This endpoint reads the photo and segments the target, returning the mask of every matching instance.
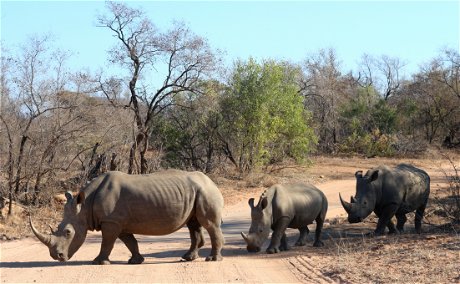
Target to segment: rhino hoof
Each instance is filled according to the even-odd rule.
[[[265,251],[269,254],[273,254],[278,253],[280,252],[279,248],[269,248]]]
[[[198,253],[194,252],[196,253],[189,253],[189,252],[185,254],[182,256],[182,260],[183,259],[187,261],[192,261],[198,258],[199,257]]]
[[[110,263],[111,262],[107,259],[103,260],[101,260],[97,258],[93,260],[92,264],[97,265],[109,265]]]
[[[128,264],[140,264],[144,262],[144,257],[140,256],[142,255],[136,255],[138,256],[134,256],[129,259]]]
[[[221,261],[223,259],[221,255],[212,255],[210,256],[209,256],[204,260],[209,261]]]
[[[303,242],[299,241],[295,243],[295,246],[305,246],[306,244],[306,242]]]
[[[280,251],[289,251],[290,249],[291,248],[287,245],[281,245],[279,248]]]
[[[322,241],[318,240],[314,242],[313,246],[316,247],[323,247],[324,245],[324,243]]]

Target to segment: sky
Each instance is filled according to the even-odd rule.
[[[356,69],[363,54],[378,56],[384,55],[398,57],[407,63],[406,72],[413,73],[423,64],[439,54],[441,49],[446,47],[459,50],[460,1],[337,1],[190,1],[125,1],[131,8],[141,8],[159,29],[166,30],[172,26],[173,20],[185,22],[193,32],[207,39],[212,48],[224,50],[224,62],[229,68],[236,59],[247,60],[250,56],[259,59],[279,59],[300,63],[323,48],[334,48],[345,72]],[[52,45],[74,53],[68,64],[71,69],[78,70],[85,69],[95,71],[108,66],[107,52],[116,42],[110,31],[96,26],[97,16],[108,12],[103,1],[6,1],[2,0],[0,5],[1,13],[1,30],[0,37],[2,44],[11,51],[15,51],[31,37],[51,34],[54,41]]]

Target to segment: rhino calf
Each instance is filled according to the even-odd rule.
[[[254,198],[249,199],[249,203],[251,210],[251,217],[252,221],[248,235],[242,232],[242,236],[247,244],[247,250],[250,252],[258,252],[269,235],[271,230],[273,230],[270,244],[266,251],[271,254],[289,249],[285,232],[286,228],[294,228],[299,230],[300,235],[295,245],[302,246],[306,244],[306,239],[309,232],[308,225],[316,221],[316,231],[314,245],[316,247],[324,246],[320,239],[321,233],[327,210],[328,204],[325,194],[312,185],[300,184],[293,184],[283,185],[277,184],[266,190],[260,197],[258,204],[254,206]]]
[[[403,232],[404,225],[407,220],[406,214],[410,212],[416,211],[415,218],[415,229],[417,233],[421,233],[421,222],[427,203],[430,191],[430,178],[426,172],[411,165],[401,164],[394,168],[390,168],[386,166],[380,166],[370,170],[363,176],[362,171],[358,171],[354,174],[357,180],[356,187],[356,195],[351,197],[351,202],[349,203],[343,200],[339,193],[339,195],[342,205],[348,214],[348,222],[353,223],[360,222],[374,211],[379,219],[375,231],[376,236],[384,233],[386,227],[388,227],[390,233]],[[391,219],[396,215],[397,222],[396,229]]]
[[[224,240],[220,226],[224,200],[216,185],[205,175],[199,172],[187,172],[171,170],[147,175],[130,175],[119,172],[109,172],[94,179],[74,197],[71,193],[66,193],[67,202],[64,208],[64,217],[57,230],[49,235],[40,233],[33,225],[30,219],[30,225],[37,238],[48,247],[52,258],[61,261],[68,261],[84,242],[88,230],[102,231],[102,242],[99,255],[94,259],[93,264],[110,264],[109,257],[117,237],[125,244],[132,254],[128,264],[140,264],[145,260],[139,252],[138,243],[133,234],[152,235],[165,235],[177,231],[186,224],[190,232],[191,240],[191,247],[182,257],[186,260],[195,260],[198,256],[198,251],[205,243],[202,228],[204,227],[209,233],[212,247],[210,256],[206,260],[216,261],[222,259],[221,252]]]

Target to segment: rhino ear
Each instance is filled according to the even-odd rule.
[[[264,197],[261,201],[261,208],[262,210],[266,208],[268,204],[268,200],[267,197]]]
[[[250,198],[248,201],[249,206],[252,208],[254,208],[254,198]]]
[[[83,205],[85,200],[85,193],[82,191],[81,190],[77,196],[77,204],[79,204]]]
[[[67,203],[70,203],[72,201],[73,197],[74,196],[70,193],[72,192],[67,191],[66,193],[65,191],[65,196],[67,200]]]
[[[375,170],[371,175],[369,179],[369,182],[373,182],[374,181],[378,178],[379,172],[379,170]]]
[[[355,176],[357,178],[362,178],[362,175],[363,171],[359,170],[361,171],[356,171]]]

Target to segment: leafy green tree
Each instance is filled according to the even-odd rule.
[[[252,58],[245,62],[237,62],[232,73],[229,84],[229,88],[221,104],[222,112],[222,122],[219,129],[219,135],[224,145],[224,151],[227,156],[241,172],[249,171],[256,167],[278,162],[285,158],[292,158],[298,161],[302,161],[308,153],[312,151],[317,141],[312,128],[310,127],[311,119],[310,113],[304,110],[302,98],[299,94],[297,80],[300,75],[300,69],[287,63],[270,60],[258,63]]]
[[[356,94],[349,102],[343,106],[341,113],[341,120],[344,138],[339,147],[342,152],[350,152],[363,154],[367,156],[383,155],[384,156],[392,155],[394,153],[392,145],[393,141],[392,135],[396,128],[396,122],[397,114],[396,109],[390,106],[386,100],[379,96],[375,89],[370,85],[365,87],[361,87],[356,90]]]
[[[217,131],[219,120],[219,95],[223,87],[219,82],[210,80],[200,83],[201,93],[184,93],[175,97],[173,106],[169,109],[164,111],[159,120],[155,122],[153,130],[156,134],[152,144],[158,149],[162,149],[164,154],[162,165],[166,167],[181,168],[199,170],[207,173],[212,171],[215,165],[215,161],[220,149],[220,143],[217,135]]]

